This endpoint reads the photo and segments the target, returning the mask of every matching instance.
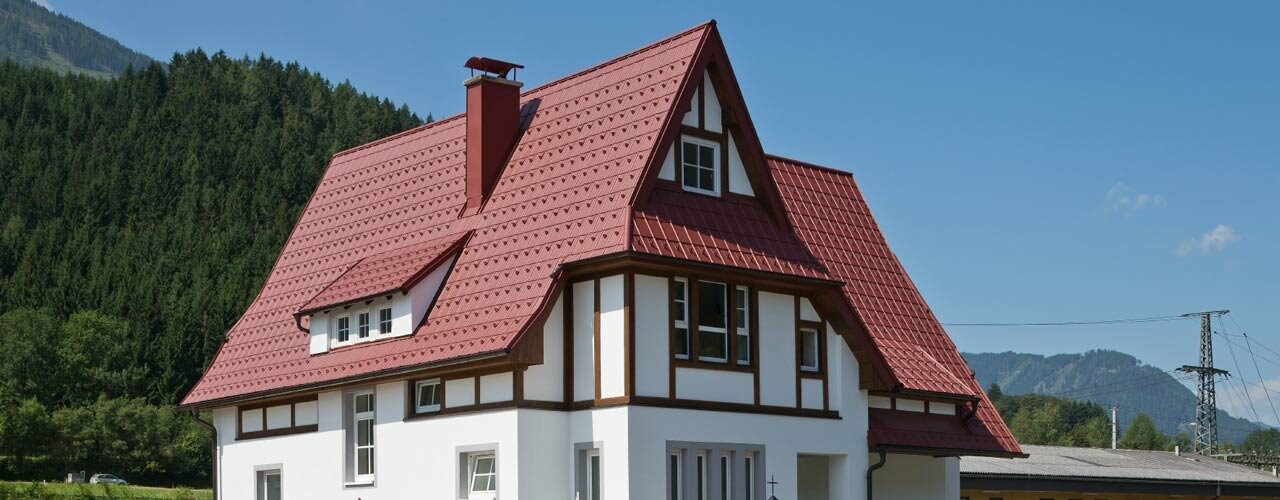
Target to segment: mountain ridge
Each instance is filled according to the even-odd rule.
[[[1144,363],[1132,355],[1111,350],[1092,350],[1084,353],[1045,355],[1012,352],[992,353],[961,353],[984,388],[997,383],[1004,393],[1012,395],[1036,393],[1095,403],[1104,407],[1119,406],[1118,417],[1123,428],[1140,411],[1150,416],[1160,431],[1172,436],[1180,432],[1189,432],[1189,423],[1194,421],[1195,394],[1168,371]],[[1219,409],[1219,441],[1238,443],[1251,431],[1266,427],[1261,424],[1237,417]]]
[[[138,69],[154,63],[153,59],[126,47],[116,40],[64,15],[56,13],[28,0],[0,0],[0,61],[11,59],[25,66],[39,66],[61,72],[106,77],[117,77],[130,67]]]

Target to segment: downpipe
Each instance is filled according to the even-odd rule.
[[[199,424],[208,428],[212,434],[212,441],[211,450],[212,464],[211,487],[213,500],[219,499],[218,492],[218,478],[220,466],[218,448],[218,433],[217,428],[210,423],[200,419],[197,411],[194,410],[185,414]]]
[[[886,451],[881,450],[879,452],[879,461],[876,463],[869,466],[866,473],[866,500],[872,500],[873,496],[873,473],[885,465],[887,456]]]

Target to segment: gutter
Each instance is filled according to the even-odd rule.
[[[211,453],[212,459],[211,487],[213,500],[218,500],[218,487],[220,464],[220,458],[217,428],[210,423],[200,419],[196,410],[185,413],[189,418],[207,428],[211,431],[212,435]]]
[[[869,466],[866,473],[866,494],[865,498],[868,500],[873,500],[873,473],[885,465],[887,458],[887,452],[883,450],[879,450],[879,461],[876,463]]]

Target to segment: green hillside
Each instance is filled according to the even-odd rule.
[[[333,152],[422,124],[407,108],[360,92],[347,83],[335,85],[295,63],[231,58],[197,51],[175,56],[165,68],[155,62],[108,79],[24,66],[9,60],[0,64],[0,480],[53,480],[68,470],[112,471],[138,484],[207,486],[209,431],[175,412],[170,407],[192,386],[234,322],[259,288]]]
[[[118,42],[68,17],[50,11],[28,0],[0,0],[0,60],[11,59],[23,65],[49,68],[62,73],[70,72],[98,76],[116,76],[121,74],[131,65],[136,68],[143,68],[152,62],[150,58],[125,47]]]
[[[1144,364],[1133,356],[1115,351],[1097,350],[1079,354],[1062,354],[1051,356],[1009,352],[1000,353],[962,354],[984,388],[997,383],[1006,394],[1013,395],[1036,393],[1095,403],[1104,407],[1119,405],[1118,415],[1122,425],[1126,425],[1138,411],[1149,415],[1160,431],[1171,436],[1187,430],[1186,423],[1194,421],[1195,394],[1169,373],[1159,368]],[[1239,443],[1252,431],[1261,428],[1260,424],[1232,416],[1219,409],[1219,439],[1225,442]],[[1228,387],[1219,391],[1219,399],[1223,398]]]

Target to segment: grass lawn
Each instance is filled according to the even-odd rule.
[[[0,500],[21,499],[41,500],[102,499],[132,500],[169,499],[192,500],[212,500],[211,490],[196,490],[181,488],[176,489],[135,486],[95,485],[83,484],[8,482],[0,481]]]

